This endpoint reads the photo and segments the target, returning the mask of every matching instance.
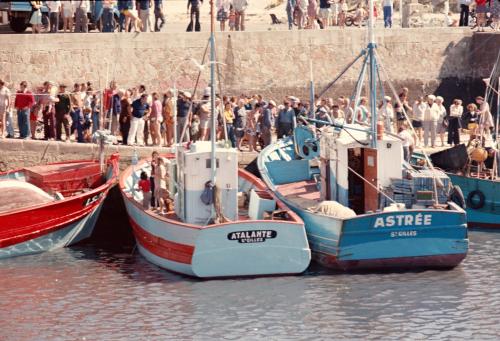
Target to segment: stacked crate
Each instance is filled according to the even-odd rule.
[[[386,194],[392,198],[395,202],[405,204],[406,208],[410,208],[415,204],[422,206],[429,206],[434,204],[435,193],[434,190],[434,180],[437,186],[438,204],[446,204],[448,200],[448,192],[450,184],[450,179],[445,173],[439,170],[433,170],[425,169],[423,170],[405,170],[403,179],[391,179],[391,186],[386,190]],[[390,204],[389,200],[385,200],[382,205],[384,207]]]
[[[450,180],[448,176],[441,170],[437,170],[423,169],[412,174],[417,204],[424,205],[432,205],[434,196],[434,181],[436,181],[436,186],[439,204],[446,204],[448,200],[448,192],[450,185]],[[417,194],[424,192],[432,192],[432,199],[429,200],[419,200],[418,201],[419,197],[424,197],[425,195],[420,196]]]

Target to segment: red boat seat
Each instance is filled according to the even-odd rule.
[[[101,172],[99,163],[87,161],[88,162],[78,162],[36,166],[24,168],[26,181],[40,188],[49,193],[59,192],[66,196],[89,189],[95,188],[103,184],[103,177]]]

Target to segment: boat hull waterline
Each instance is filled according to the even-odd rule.
[[[242,220],[205,226],[200,226],[182,223],[173,212],[163,217],[150,210],[144,210],[141,203],[129,192],[134,180],[132,174],[138,175],[146,163],[142,162],[132,172],[132,166],[120,176],[120,186],[129,218],[140,254],[150,262],[169,271],[201,278],[266,275],[302,273],[308,266],[311,258],[303,223],[291,210],[289,214],[294,217],[293,221],[267,220]],[[265,186],[259,179],[240,169],[239,174],[240,188],[265,190]]]
[[[465,212],[455,205],[456,210],[412,209],[396,212],[379,212],[361,215],[351,218],[341,219],[316,213],[299,205],[287,195],[285,180],[287,175],[282,173],[275,175],[279,182],[275,182],[273,175],[274,167],[270,167],[268,163],[277,160],[282,162],[284,155],[293,160],[293,142],[289,139],[279,141],[269,146],[260,153],[258,160],[258,166],[263,180],[285,204],[297,213],[304,221],[313,259],[326,267],[343,270],[363,270],[391,268],[400,269],[429,268],[450,268],[459,264],[466,256],[468,249],[468,237]],[[296,180],[301,176],[296,174],[298,167],[290,177]],[[309,180],[305,173],[304,180]]]
[[[105,180],[103,184],[93,189],[80,194],[44,204],[4,212],[0,214],[0,223],[3,228],[0,231],[0,259],[49,251],[75,244],[91,236],[100,213],[104,201],[110,189],[116,182],[118,174],[118,155],[112,155],[108,161],[108,168]],[[9,172],[0,174],[0,180],[15,179],[25,179],[22,169]],[[81,163],[90,163],[94,161],[74,161],[54,164],[63,166]]]

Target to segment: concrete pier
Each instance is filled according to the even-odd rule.
[[[14,139],[0,139],[0,172],[24,167],[44,164],[52,162],[57,162],[71,160],[76,160],[97,159],[99,151],[98,145],[89,143],[84,144],[49,141],[28,140]],[[130,164],[135,147],[119,145],[107,145],[105,151],[107,156],[116,152],[120,153],[120,167],[122,170]],[[137,147],[135,149],[139,158],[150,157],[152,152],[156,150],[163,154],[172,151],[168,148],[148,147]],[[248,164],[257,157],[257,153],[243,152],[239,154],[239,163],[242,167]]]

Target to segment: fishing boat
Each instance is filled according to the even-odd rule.
[[[370,124],[360,123],[354,116],[350,124],[338,119],[331,123],[303,117],[297,123],[292,136],[283,138],[265,148],[258,156],[257,164],[262,178],[268,187],[288,206],[304,220],[313,259],[325,266],[342,270],[360,270],[386,268],[410,269],[421,268],[451,268],[459,264],[466,256],[468,249],[468,237],[465,212],[461,207],[448,199],[447,186],[450,180],[444,173],[434,169],[418,171],[405,164],[401,138],[394,134],[384,133],[383,124],[378,120],[376,103],[377,87],[377,77],[381,63],[376,54],[371,17],[368,47],[357,58],[365,58],[356,90],[355,104],[363,87],[362,81],[366,68],[370,71],[369,83],[371,120]],[[326,127],[315,129],[309,123],[320,123]],[[306,124],[300,125],[305,120]]]
[[[467,216],[467,223],[469,228],[475,228],[496,229],[500,228],[500,177],[498,176],[500,169],[498,161],[499,154],[498,147],[490,147],[484,148],[480,146],[474,145],[468,147],[463,144],[431,154],[430,159],[434,166],[444,170],[451,180],[454,185],[460,187],[460,195],[454,200],[459,204],[466,208]],[[412,161],[423,166],[427,164],[421,153],[414,153]]]
[[[500,229],[500,148],[499,129],[500,107],[500,51],[489,78],[485,80],[486,86],[485,101],[492,109],[495,97],[497,110],[496,116],[495,131],[492,137],[482,131],[466,145],[462,144],[439,151],[430,155],[430,160],[434,166],[445,170],[455,186],[459,186],[462,192],[460,201],[464,201],[467,213],[468,226],[472,228]],[[424,165],[428,164],[420,153],[414,153],[413,161]]]
[[[92,233],[104,201],[110,189],[116,182],[119,170],[119,154],[113,154],[106,160],[85,160],[61,162],[22,168],[0,174],[0,259],[48,251],[72,245],[89,237]]]
[[[238,169],[238,151],[225,141],[216,142],[217,114],[215,108],[215,60],[213,2],[212,0],[212,31],[210,37],[210,73],[211,141],[199,141],[192,143],[177,143],[174,153],[163,155],[160,162],[168,165],[168,196],[175,204],[166,213],[154,211],[143,204],[144,192],[137,190],[140,173],[145,172],[147,177],[151,176],[151,160],[143,160],[125,170],[120,177],[120,188],[140,254],[153,264],[171,271],[199,278],[292,274],[301,273],[308,267],[311,257],[303,222],[294,212],[289,209],[271,192],[267,189],[262,181],[244,170]],[[155,174],[160,171],[156,165]]]

